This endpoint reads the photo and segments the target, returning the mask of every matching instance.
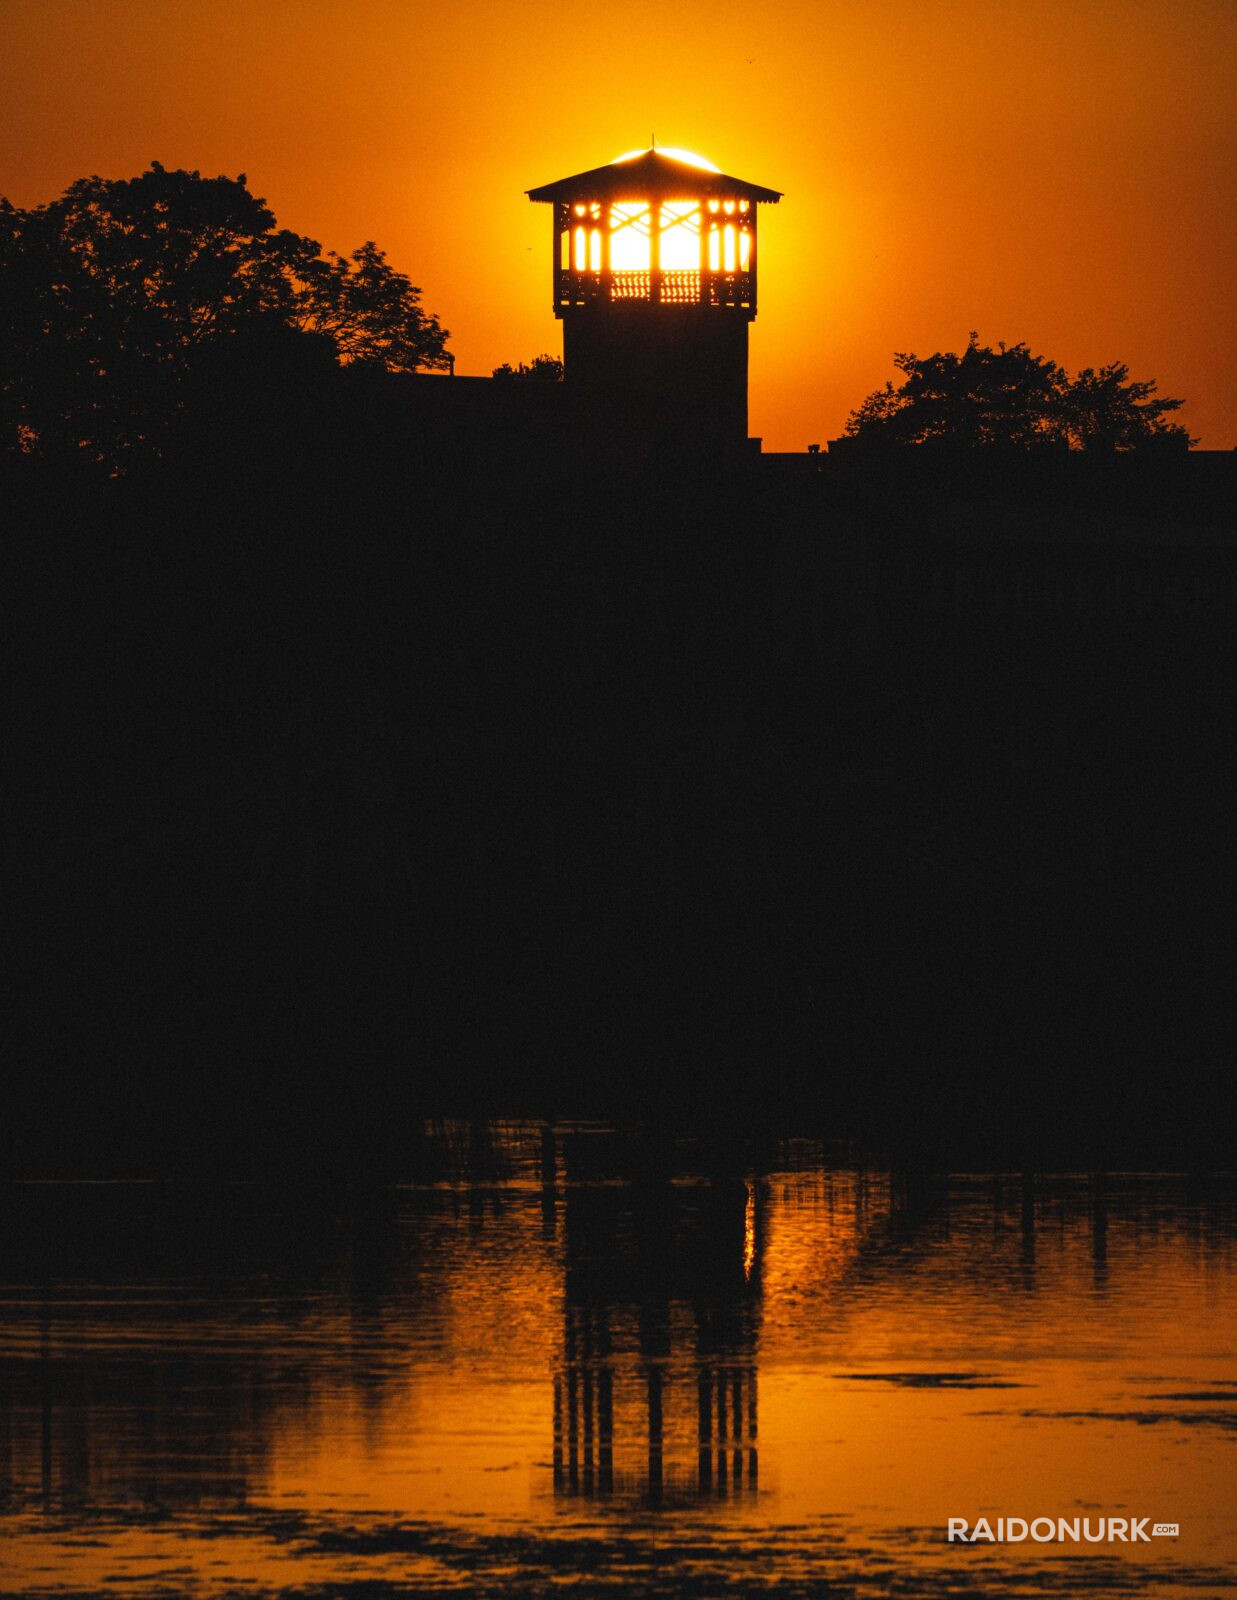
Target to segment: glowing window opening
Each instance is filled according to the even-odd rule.
[[[660,266],[667,271],[683,271],[698,270],[700,263],[700,242],[701,214],[699,204],[693,201],[673,201],[663,203],[660,208]]]
[[[647,272],[651,267],[651,211],[648,202],[616,202],[610,206],[610,267],[615,272]]]

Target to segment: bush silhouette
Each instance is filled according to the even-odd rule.
[[[1050,446],[1089,450],[1128,450],[1166,442],[1184,447],[1192,443],[1185,427],[1165,419],[1182,405],[1182,400],[1155,398],[1155,381],[1130,381],[1127,367],[1120,363],[1081,371],[1073,381],[1055,361],[1032,354],[1027,344],[983,346],[973,331],[963,354],[939,353],[922,358],[912,353],[897,353],[894,362],[905,378],[897,388],[891,382],[867,397],[848,419],[846,435],[864,444],[1035,447]]]
[[[561,359],[550,354],[544,353],[535,356],[528,364],[521,362],[513,368],[510,363],[504,363],[493,370],[491,376],[501,381],[520,380],[545,381],[557,382],[562,380],[564,373],[564,367]]]

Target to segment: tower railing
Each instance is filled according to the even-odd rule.
[[[652,275],[649,270],[624,270],[610,273],[609,294],[605,293],[604,283],[599,284],[597,298],[616,300],[649,300],[651,295],[651,281]]]
[[[668,270],[661,273],[660,299],[662,304],[698,304],[701,298],[701,274],[699,270]]]
[[[656,271],[646,269],[593,272],[560,267],[555,276],[556,308],[575,307],[613,302],[645,302],[679,306],[694,305],[751,310],[755,304],[755,273],[685,269]]]

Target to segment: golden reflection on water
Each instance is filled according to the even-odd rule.
[[[159,1580],[179,1593],[263,1593],[382,1580],[400,1594],[502,1582],[519,1594],[573,1573],[603,1592],[655,1593],[649,1560],[674,1592],[740,1594],[757,1572],[768,1585],[831,1581],[879,1594],[892,1564],[936,1594],[981,1572],[1016,1574],[1019,1594],[1060,1592],[1059,1561],[1072,1561],[1072,1591],[1186,1594],[1220,1581],[1233,1552],[1233,1215],[1231,1190],[1154,1177],[904,1179],[834,1163],[819,1147],[782,1145],[756,1162],[698,1164],[690,1148],[648,1153],[593,1129],[440,1129],[421,1153],[419,1182],[381,1195],[335,1199],[257,1192],[9,1189],[0,1283],[0,1594],[135,1593]],[[941,1542],[947,1516],[1144,1515],[1182,1523],[1182,1538],[1135,1546],[962,1549]]]

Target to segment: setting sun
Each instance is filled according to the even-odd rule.
[[[697,153],[674,146],[654,146],[642,149],[630,150],[615,158],[612,164],[616,165],[635,159],[648,153],[649,149],[653,149],[662,155],[694,167],[717,173],[721,170],[708,159]]]

